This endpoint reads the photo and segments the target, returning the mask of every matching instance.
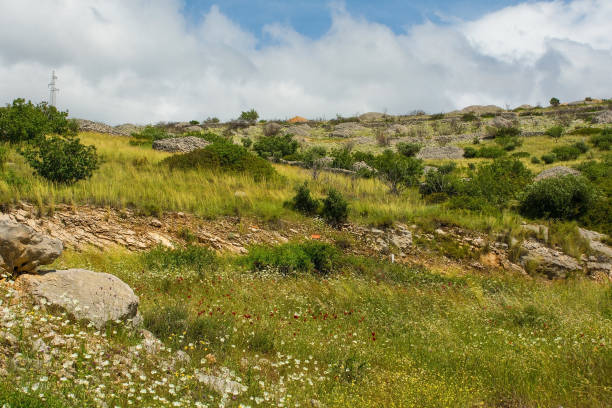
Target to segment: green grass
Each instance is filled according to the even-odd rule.
[[[127,253],[67,252],[55,265],[59,267],[79,266],[116,274],[137,290],[147,326],[174,349],[193,344],[188,351],[196,363],[208,353],[213,353],[219,363],[237,371],[250,390],[235,402],[248,403],[250,397],[260,397],[262,390],[272,393],[282,376],[286,403],[306,405],[314,397],[328,406],[510,406],[605,407],[612,401],[612,287],[583,278],[552,282],[488,272],[482,275],[461,276],[383,262],[374,259],[345,256],[340,268],[326,278],[308,274],[284,276],[276,272],[254,273],[241,267],[241,258],[220,258],[220,267],[199,273],[189,260],[181,267],[147,270],[142,256]]]

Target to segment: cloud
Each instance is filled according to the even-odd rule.
[[[387,26],[352,16],[335,3],[330,9],[332,24],[326,34],[316,39],[305,37],[289,26],[275,22],[262,28],[264,44],[213,5],[197,25],[189,24],[182,15],[180,0],[106,0],[54,0],[46,1],[0,2],[0,104],[21,96],[37,101],[47,98],[46,85],[51,68],[58,70],[60,90],[58,101],[61,109],[69,109],[72,115],[111,123],[201,119],[211,115],[228,119],[253,106],[266,118],[283,118],[298,115],[316,117],[384,110],[398,114],[420,108],[435,113],[474,104],[514,105],[544,102],[554,95],[563,100],[612,96],[609,68],[612,64],[612,41],[607,23],[612,20],[612,4],[607,0],[583,0],[528,3],[506,8],[469,22],[457,21],[442,25],[426,22],[396,34]]]

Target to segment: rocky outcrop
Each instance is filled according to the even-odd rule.
[[[579,271],[583,269],[577,260],[557,250],[550,248],[535,240],[527,240],[522,243],[521,248],[523,253],[519,260],[519,264],[528,271],[532,270],[545,275],[551,279],[564,278],[570,273],[575,271]]]
[[[84,132],[91,132],[115,135],[122,136],[129,136],[133,133],[139,132],[143,127],[131,124],[126,124],[120,125],[113,127],[103,123],[82,119],[76,119],[78,126],[79,131]]]
[[[464,154],[464,150],[462,148],[454,146],[443,146],[439,147],[433,146],[426,146],[417,154],[417,158],[424,159],[458,159],[462,158]]]
[[[376,170],[370,166],[366,163],[362,161],[360,161],[355,163],[354,163],[352,167],[353,171],[357,172],[364,171],[369,172],[373,172]]]
[[[605,111],[600,113],[596,116],[593,118],[592,122],[596,124],[611,124],[612,122],[612,110],[607,110]]]
[[[359,120],[362,122],[368,122],[375,121],[383,119],[386,115],[387,114],[375,112],[369,112],[363,114],[359,116]]]
[[[282,127],[280,124],[274,122],[270,122],[265,124],[263,128],[263,132],[265,136],[270,136],[275,135],[281,131]]]
[[[15,282],[16,286],[37,303],[46,307],[59,308],[66,311],[76,319],[90,321],[99,329],[103,328],[108,322],[117,321],[138,321],[137,315],[139,300],[130,287],[118,278],[113,275],[81,269],[49,271],[36,275],[25,274],[18,277]]]
[[[574,169],[564,166],[556,166],[545,170],[541,172],[535,177],[534,181],[538,181],[550,178],[566,176],[567,175],[575,175],[577,176],[581,174],[580,172]]]
[[[347,122],[336,125],[333,131],[330,135],[331,137],[344,138],[349,138],[353,136],[359,132],[365,131],[367,128],[364,127],[355,122]]]
[[[186,137],[172,138],[157,140],[153,142],[153,149],[161,151],[170,152],[175,152],[186,153],[195,150],[203,148],[209,145],[211,143],[199,137],[191,136]]]
[[[485,105],[487,106],[479,105],[472,105],[462,109],[460,112],[463,113],[473,113],[477,114],[502,112],[503,110],[502,108],[494,105]]]
[[[38,233],[28,226],[5,219],[0,220],[0,265],[4,264],[4,268],[10,273],[16,275],[35,272],[39,266],[50,264],[62,253],[63,247],[62,243],[59,239],[50,238]]]
[[[288,128],[283,129],[282,133],[285,134],[290,134],[301,137],[309,137],[311,134],[311,127],[307,124],[301,124],[299,125],[291,126]]]

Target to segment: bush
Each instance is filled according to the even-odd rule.
[[[319,201],[311,197],[309,189],[306,182],[296,189],[296,194],[292,200],[291,204],[293,209],[307,215],[313,214],[317,212],[319,205]]]
[[[550,104],[551,106],[556,107],[560,105],[560,100],[558,98],[554,97],[552,99],[551,97]]]
[[[503,206],[507,205],[509,201],[518,197],[525,187],[531,182],[533,175],[520,160],[503,158],[496,160],[489,164],[481,165],[472,176],[469,182],[465,184],[463,193],[469,196],[476,197],[483,197],[487,203],[496,206]]]
[[[284,275],[294,275],[298,273],[315,273],[321,275],[327,275],[333,272],[338,266],[339,254],[338,250],[328,244],[320,242],[311,241],[298,244],[289,243],[274,247],[262,246],[255,246],[250,249],[248,255],[242,258],[239,262],[247,266],[247,268],[254,271],[273,270]]]
[[[21,153],[32,168],[34,168],[37,174],[51,181],[61,183],[71,184],[83,179],[90,178],[99,165],[95,146],[86,146],[80,143],[80,140],[74,136],[61,136],[53,135],[49,137],[42,136],[32,143],[25,146]]]
[[[331,157],[333,158],[332,167],[337,168],[341,168],[345,169],[352,170],[352,167],[355,162],[353,155],[351,154],[351,150],[352,150],[351,146],[347,146],[337,149],[333,149],[331,153]]]
[[[78,130],[78,126],[76,121],[67,119],[68,113],[59,111],[54,107],[50,106],[43,102],[37,105],[32,104],[29,100],[26,104],[24,99],[18,98],[4,108],[0,108],[0,142],[10,142],[15,143],[23,141],[37,140],[48,134],[65,135],[75,136]]]
[[[331,225],[339,225],[347,221],[348,215],[348,204],[341,194],[334,189],[330,189],[327,197],[323,201],[323,205],[321,213],[322,217]]]
[[[444,119],[445,115],[444,113],[439,113],[435,114],[432,114],[431,117],[432,120],[439,120]]]
[[[471,147],[465,147],[464,150],[464,157],[467,158],[473,158],[477,157],[478,153],[478,152],[475,148]]]
[[[543,162],[547,164],[551,164],[557,160],[557,159],[556,155],[552,153],[547,153],[549,154],[543,154],[541,158]]]
[[[584,153],[588,152],[590,148],[589,147],[584,141],[579,141],[575,143],[572,146],[577,149],[582,153]]]
[[[375,163],[375,167],[378,171],[378,175],[390,188],[391,194],[398,194],[403,189],[407,187],[417,185],[420,177],[423,171],[422,161],[411,157],[406,157],[402,155],[394,153],[389,150],[385,150],[381,155],[376,158]]]
[[[245,137],[241,140],[243,147],[244,147],[248,149],[252,144],[253,143],[251,139],[247,137]]]
[[[513,136],[504,136],[502,137],[497,137],[495,140],[496,144],[498,144],[502,149],[506,151],[510,151],[514,150],[518,147],[522,146],[523,142],[522,141],[519,137]]]
[[[574,135],[594,135],[602,133],[602,129],[598,128],[586,127],[578,127],[567,134]]]
[[[594,190],[589,181],[582,177],[570,175],[560,177],[556,177],[545,179],[531,185],[526,191],[520,206],[521,213],[527,217],[536,218],[551,218],[569,220],[578,218],[586,213],[594,202],[595,198]]]
[[[286,135],[263,136],[253,145],[253,149],[260,157],[267,158],[283,158],[287,156],[295,154],[299,146],[298,142],[292,139],[294,135],[288,134]]]
[[[188,123],[190,123],[190,125],[199,125],[199,121],[197,120],[192,120]]]
[[[532,164],[540,164],[541,162],[541,160],[536,156],[532,156],[531,161]]]
[[[557,160],[564,161],[568,161],[577,159],[581,152],[577,147],[571,146],[560,146],[552,149],[552,154],[555,155]]]
[[[607,128],[599,135],[595,135],[590,138],[590,142],[597,148],[600,150],[612,150],[612,128]]]
[[[440,199],[457,194],[460,190],[460,181],[458,177],[452,173],[452,169],[445,167],[441,167],[439,168],[428,172],[425,176],[425,181],[420,186],[419,191],[422,196],[426,196],[443,193],[443,195],[439,195]]]
[[[471,113],[466,113],[462,115],[462,121],[466,122],[470,122],[476,120],[477,118],[475,114],[470,112]]]
[[[210,169],[228,172],[243,173],[250,175],[256,180],[267,179],[273,177],[276,173],[270,163],[246,150],[244,147],[228,143],[214,143],[204,148],[196,150],[185,154],[171,156],[163,160],[163,163],[167,165],[172,169],[179,169],[183,170],[194,169]]]
[[[243,120],[255,122],[259,117],[258,113],[253,109],[250,110],[241,112],[240,119]]]
[[[482,146],[478,151],[477,153],[477,157],[484,158],[494,158],[492,159],[503,157],[506,153],[506,151],[496,146]]]
[[[545,132],[545,133],[556,140],[560,138],[563,134],[565,129],[561,126],[554,126],[550,128]]]
[[[152,142],[158,140],[164,139],[170,137],[166,130],[160,127],[150,126],[152,125],[148,125],[138,133],[132,133],[131,136],[138,142]]]
[[[420,151],[422,147],[420,144],[412,143],[401,142],[397,144],[396,149],[397,147],[397,152],[407,157],[414,157]]]
[[[527,152],[519,151],[521,152],[516,152],[511,155],[511,157],[516,158],[526,158],[530,157],[530,154]]]
[[[327,155],[327,151],[325,147],[316,146],[310,148],[302,154],[302,159],[307,166],[312,166],[315,162],[317,160],[326,156]]]
[[[9,150],[7,146],[0,144],[0,171],[2,171],[8,158],[8,156]]]

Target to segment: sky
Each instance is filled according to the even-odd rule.
[[[297,115],[313,118],[332,118],[339,114],[346,116],[373,111],[402,114],[417,110],[432,112],[448,111],[475,104],[509,106],[546,104],[553,95],[563,101],[612,97],[612,38],[609,26],[612,19],[612,0],[561,0],[539,1],[501,0],[382,0],[374,1],[278,0],[0,0],[0,105],[22,96],[35,102],[48,100],[49,75],[54,68],[59,78],[58,108],[69,111],[71,116],[114,124],[198,120],[213,116],[226,120],[237,117],[241,111],[254,108],[266,119],[285,119]]]

